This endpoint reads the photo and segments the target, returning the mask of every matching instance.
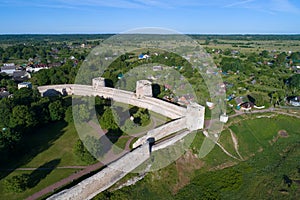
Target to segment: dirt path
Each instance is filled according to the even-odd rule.
[[[55,190],[73,182],[75,180],[94,171],[99,169],[104,166],[101,162],[100,162],[93,165],[89,166],[82,170],[76,173],[75,173],[68,177],[47,187],[32,195],[25,199],[28,200],[34,200],[46,195],[50,193],[55,191]]]
[[[216,143],[221,149],[224,153],[233,158],[237,160],[241,160],[240,161],[242,160],[240,159],[235,156],[234,156],[227,151],[220,143],[216,142]]]
[[[229,128],[228,129],[230,132],[232,138],[233,144],[234,142],[234,147],[236,152],[241,159],[244,160],[240,153],[239,154],[239,150],[237,149],[239,149],[238,140],[236,136],[233,131]]]

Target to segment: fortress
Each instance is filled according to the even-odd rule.
[[[173,120],[172,121],[159,127],[149,131],[143,136],[138,139],[133,145],[133,150],[117,160],[109,164],[108,166],[98,173],[86,179],[69,189],[63,190],[63,191],[48,198],[49,200],[60,199],[91,199],[99,193],[107,189],[125,176],[129,172],[133,170],[150,158],[149,145],[149,138],[155,141],[159,141],[164,138],[170,138],[152,146],[152,151],[156,151],[167,147],[174,144],[182,139],[191,132],[196,130],[203,129],[204,125],[204,118],[205,108],[195,102],[191,102],[186,108],[152,97],[152,89],[151,82],[147,80],[143,80],[137,81],[136,92],[132,92],[106,87],[104,78],[99,77],[92,80],[92,85],[84,85],[74,84],[56,85],[42,86],[38,87],[39,92],[44,96],[51,95],[59,93],[63,95],[97,96],[113,99],[115,101],[147,109],[165,116]]]

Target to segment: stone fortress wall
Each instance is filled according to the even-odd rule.
[[[40,86],[38,89],[42,95],[47,95],[47,92],[54,90],[62,94],[69,95],[92,96],[100,96],[106,98],[110,98],[115,101],[137,106],[137,107],[141,107],[168,117],[174,121],[168,123],[147,132],[147,134],[136,141],[133,145],[135,149],[110,164],[98,173],[88,178],[71,188],[63,191],[48,198],[49,200],[60,199],[91,199],[99,193],[107,189],[125,176],[129,172],[133,170],[150,158],[148,139],[151,138],[157,141],[174,133],[180,133],[158,144],[154,144],[152,151],[162,149],[174,144],[184,138],[186,135],[195,130],[202,129],[204,125],[204,107],[195,103],[191,103],[187,108],[181,107],[165,101],[158,99],[152,97],[151,82],[144,80],[137,81],[136,93],[105,87],[105,83],[103,78],[99,77],[92,80],[92,85],[67,84],[63,85]]]

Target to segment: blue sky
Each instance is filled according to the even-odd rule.
[[[39,33],[119,33],[132,29],[142,27],[159,27],[171,29],[184,33],[197,33],[201,34],[210,33],[218,34],[251,33],[257,33],[261,34],[266,33],[282,34],[289,33],[300,33],[300,0],[80,0],[10,0],[0,0],[0,6],[1,10],[0,15],[0,34]]]

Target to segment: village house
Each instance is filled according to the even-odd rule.
[[[27,72],[23,70],[17,70],[13,72],[13,80],[15,81],[22,82],[27,80],[31,78],[31,75]]]
[[[7,89],[3,87],[1,88],[0,89],[0,99],[3,98],[7,97],[11,94],[6,90]]]
[[[16,67],[14,63],[4,63],[2,67],[1,68],[1,73],[6,73],[8,75],[12,76],[15,71],[16,71]]]
[[[220,115],[220,122],[225,123],[227,123],[229,118],[228,114],[227,116],[226,113],[222,113],[224,114]]]
[[[26,67],[26,71],[32,73],[38,72],[39,71],[43,69],[48,69],[48,66],[45,64],[35,64],[37,65],[33,65]]]
[[[295,96],[297,97],[289,97],[288,99],[288,103],[293,106],[298,107],[300,106],[300,96]]]
[[[239,110],[249,111],[250,110],[254,107],[254,103],[250,102],[245,102],[243,103],[238,106]]]
[[[146,59],[150,58],[150,56],[146,54],[141,54],[137,57],[140,59]]]
[[[25,88],[32,88],[32,86],[31,82],[23,82],[18,84],[18,89]]]

